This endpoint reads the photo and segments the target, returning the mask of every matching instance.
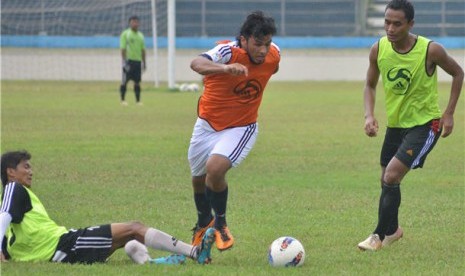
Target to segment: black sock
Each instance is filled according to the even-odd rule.
[[[379,210],[378,224],[374,232],[374,233],[379,235],[380,239],[383,240],[391,223],[394,223],[398,213],[398,209],[400,205],[400,184],[388,185],[384,182],[380,199]]]
[[[211,205],[208,199],[207,198],[205,193],[194,193],[194,199],[197,210],[198,218],[198,222],[197,222],[200,227],[204,227],[208,225],[212,218],[211,209]]]
[[[125,99],[126,89],[126,85],[120,85],[120,93],[121,101],[124,101]]]
[[[398,220],[398,213],[401,202],[401,198],[400,185],[399,187],[399,196],[397,208],[396,208],[394,213],[394,217],[390,223],[388,228],[387,229],[385,234],[387,235],[391,235],[394,234],[397,230],[399,225]]]
[[[139,102],[140,101],[141,89],[140,85],[134,85],[135,96],[136,98],[136,102]]]
[[[210,201],[212,208],[215,212],[215,228],[219,229],[219,228],[226,225],[226,210],[228,194],[228,187],[224,190],[220,192],[215,192],[210,189],[207,186],[206,191],[207,198],[211,200]]]

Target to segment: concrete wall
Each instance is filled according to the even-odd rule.
[[[23,80],[87,80],[120,81],[121,77],[121,61],[119,49],[49,49],[27,48],[1,48],[1,80],[8,80],[18,79]],[[282,49],[282,59],[279,72],[271,80],[278,81],[331,80],[364,80],[368,63],[368,55],[369,49],[333,49],[329,50],[319,49]],[[201,81],[201,77],[190,69],[189,65],[191,60],[203,51],[202,49],[187,50],[176,50],[175,74],[177,82]],[[143,75],[143,82],[148,83],[153,83],[155,79],[155,74],[157,70],[161,82],[167,81],[167,63],[166,50],[162,49],[159,53],[158,67],[154,62],[153,54],[148,52],[148,69]],[[465,57],[465,49],[448,51],[455,58],[464,69]],[[443,71],[439,70],[439,81],[447,81],[451,78]]]

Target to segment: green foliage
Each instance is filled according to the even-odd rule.
[[[440,141],[427,159],[424,169],[411,171],[402,184],[402,201],[400,220],[405,232],[404,238],[393,246],[376,253],[359,252],[355,244],[366,238],[376,225],[379,190],[379,153],[384,133],[385,118],[382,88],[378,93],[376,112],[381,126],[378,138],[369,138],[363,133],[363,82],[271,82],[266,89],[259,117],[260,133],[254,149],[241,166],[229,172],[230,197],[228,203],[228,222],[236,241],[234,248],[226,252],[213,251],[213,265],[200,266],[190,262],[182,267],[134,266],[120,249],[106,264],[88,266],[45,263],[5,263],[1,265],[2,275],[104,275],[168,274],[197,275],[272,275],[277,274],[306,275],[364,275],[381,274],[404,275],[461,275],[465,269],[464,224],[464,102],[462,97],[456,111],[454,135]],[[186,153],[195,118],[198,93],[177,92],[145,87],[142,97],[145,106],[135,106],[131,88],[126,96],[130,106],[119,106],[118,84],[101,82],[64,82],[2,81],[2,129],[1,151],[27,149],[32,153],[34,174],[33,188],[58,224],[74,228],[113,222],[139,220],[188,242],[196,217]],[[273,240],[284,235],[295,236],[305,245],[307,257],[303,267],[295,269],[274,269],[267,265],[267,249]],[[449,94],[449,84],[440,84],[441,108],[446,106]],[[167,253],[151,251],[153,258]]]

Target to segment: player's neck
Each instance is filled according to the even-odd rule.
[[[395,48],[393,49],[400,53],[406,53],[410,51],[414,46],[416,42],[418,36],[411,33],[409,33],[407,37],[405,39],[395,42],[392,43],[392,47]]]

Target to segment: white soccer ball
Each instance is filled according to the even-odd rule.
[[[185,83],[183,83],[179,86],[179,90],[184,92],[188,91],[189,88],[189,84]]]
[[[188,85],[188,87],[187,91],[194,92],[198,92],[199,90],[199,85],[196,83],[192,83]]]
[[[270,265],[276,267],[289,267],[300,266],[304,264],[305,258],[305,251],[303,246],[300,241],[292,237],[285,236],[277,239],[273,241],[269,249],[268,260]]]

